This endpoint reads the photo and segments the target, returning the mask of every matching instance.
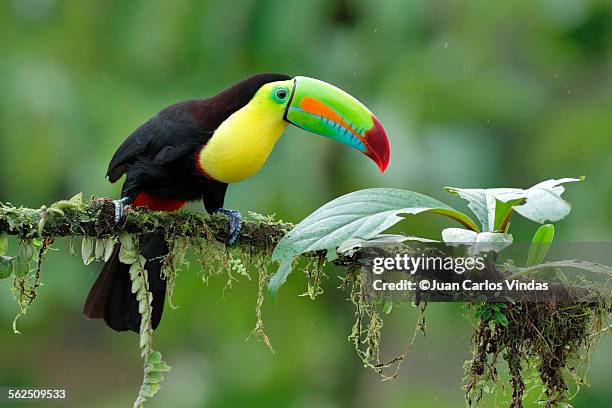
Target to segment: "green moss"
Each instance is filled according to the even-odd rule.
[[[270,276],[267,271],[267,263],[265,259],[258,259],[258,286],[257,299],[255,308],[256,322],[255,326],[247,338],[247,340],[252,337],[264,342],[264,343],[273,354],[274,350],[270,340],[266,333],[262,316],[262,309],[265,298],[265,295],[268,282]]]
[[[426,321],[425,317],[426,303],[417,304],[420,314],[412,337],[404,350],[387,361],[381,359],[380,349],[382,340],[382,329],[384,324],[383,315],[384,302],[371,298],[362,274],[357,267],[350,267],[339,288],[350,288],[350,299],[355,308],[355,321],[348,339],[352,344],[364,367],[369,368],[378,374],[383,381],[394,379],[398,376],[401,365],[412,348],[419,333],[425,336]]]
[[[466,364],[466,381],[465,388],[468,405],[478,405],[487,394],[496,394],[498,390],[496,386],[500,380],[497,369],[500,356],[506,361],[509,371],[509,383],[512,389],[510,407],[523,407],[522,402],[530,389],[542,390],[537,398],[549,407],[564,406],[573,397],[567,380],[571,379],[576,389],[585,384],[586,360],[592,347],[603,332],[612,313],[611,303],[592,303],[572,304],[532,303],[508,304],[505,313],[508,319],[508,325],[504,326],[493,321],[479,320],[472,340],[473,346],[473,359]]]
[[[172,300],[178,272],[183,268],[186,268],[190,265],[186,258],[187,251],[189,247],[189,241],[186,237],[167,236],[166,241],[168,245],[169,253],[162,259],[162,277],[166,280],[167,284],[166,289],[168,302],[173,309],[177,309]]]
[[[300,296],[308,296],[312,300],[314,300],[320,295],[324,292],[321,285],[321,280],[322,276],[325,276],[323,270],[326,260],[325,255],[321,253],[315,258],[307,259],[307,263],[303,270],[307,278],[307,291]]]
[[[19,311],[13,321],[12,325],[14,333],[21,334],[17,328],[17,321],[27,313],[28,308],[36,298],[38,289],[40,285],[42,263],[46,252],[53,242],[52,238],[42,238],[44,239],[26,240],[21,240],[19,254],[13,260],[13,284],[12,289],[13,295],[16,299],[19,306]]]

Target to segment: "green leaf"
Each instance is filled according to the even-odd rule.
[[[11,276],[13,271],[13,263],[14,257],[0,256],[0,280],[5,279]]]
[[[140,330],[141,334],[140,335],[140,341],[139,345],[140,349],[144,349],[142,348],[148,343],[149,339],[149,333],[146,331],[144,331]],[[146,320],[143,317],[142,321]],[[141,321],[141,327],[143,323]]]
[[[141,279],[140,276],[139,276],[142,270],[141,264],[137,262],[133,262],[130,267],[129,272],[130,277],[132,280],[136,280]]]
[[[283,260],[280,264],[279,268],[275,274],[269,279],[268,289],[272,300],[275,300],[279,289],[286,280],[287,276],[291,273],[292,269],[292,260]]]
[[[147,398],[151,398],[158,392],[160,388],[160,384],[144,384],[141,389],[140,393],[143,397]]]
[[[146,374],[144,380],[145,383],[150,384],[154,384],[159,383],[163,381],[164,377],[162,373],[157,371],[152,371],[147,373]]]
[[[24,242],[20,247],[20,251],[19,255],[24,261],[29,262],[31,261],[34,255],[34,248],[31,242],[29,240],[28,242]]]
[[[94,246],[93,239],[90,237],[84,236],[82,242],[82,246],[81,250],[82,254],[82,259],[85,265],[89,265],[94,259],[93,253],[94,251]]]
[[[29,272],[29,261],[28,261],[20,255],[20,256],[15,257],[13,261],[13,270],[15,277],[20,278],[22,278],[26,276]]]
[[[557,180],[548,180],[537,184],[527,190],[522,191],[526,200],[524,204],[513,207],[516,212],[526,218],[539,223],[543,223],[547,221],[559,221],[569,214],[571,209],[571,205],[560,197],[565,190],[563,184],[570,182],[576,182],[583,181],[584,177],[581,178],[565,178]]]
[[[345,241],[352,238],[370,239],[400,221],[407,215],[428,212],[440,214],[454,219],[469,228],[479,230],[474,222],[466,215],[435,199],[416,192],[396,189],[375,188],[357,191],[340,197],[322,206],[297,225],[278,243],[272,255],[272,260],[280,261],[280,267],[271,279],[268,287],[272,298],[276,296],[278,290],[290,273],[293,259],[300,254],[311,251],[326,250],[329,259],[336,257],[336,249]]]
[[[95,245],[95,259],[100,260],[104,259],[105,249],[105,244],[104,239],[97,239]]]
[[[162,362],[162,356],[160,352],[156,351],[152,351],[147,357],[146,360],[146,364],[147,366],[151,364],[160,363]]]
[[[466,245],[468,248],[468,254],[473,255],[484,252],[485,253],[492,251],[498,253],[512,244],[513,240],[512,235],[499,233],[489,232],[476,233],[476,232],[459,228],[447,228],[442,231],[442,237],[444,242],[452,246]]]
[[[528,267],[536,265],[543,261],[547,253],[554,238],[554,225],[550,224],[545,224],[539,228],[534,235],[529,251],[527,262]]]
[[[146,314],[148,311],[148,304],[147,306],[146,302],[140,302],[139,305],[138,309],[139,313],[141,316]]]
[[[127,250],[134,250],[134,243],[131,235],[127,233],[124,232],[119,235],[119,240],[121,244],[122,248],[124,248]]]
[[[162,362],[148,364],[144,371],[148,371],[167,372],[170,372],[172,368],[163,361],[161,361]]]
[[[15,257],[14,261],[14,266],[13,270],[16,277],[21,278],[25,277],[30,271],[30,263],[33,257],[34,253],[34,249],[33,245],[29,242],[23,242],[20,246],[19,256]]]
[[[513,188],[473,189],[467,189],[448,187],[445,190],[462,198],[468,202],[468,206],[474,213],[481,223],[483,231],[493,232],[498,231],[503,222],[507,220],[512,210],[529,219],[541,223],[548,221],[557,221],[563,218],[569,213],[571,208],[570,204],[563,200],[561,196],[565,189],[562,184],[584,180],[584,178],[565,178],[557,180],[549,180],[541,182],[526,190]]]
[[[5,234],[0,233],[0,256],[4,256],[7,252],[8,248],[8,236]]]
[[[105,249],[104,247],[104,262],[108,262],[112,255],[114,251],[115,241],[111,238],[109,237],[104,240]]]
[[[142,287],[143,283],[142,279],[133,279],[132,281],[131,292],[134,293],[134,294],[138,292],[138,290]],[[134,265],[136,265],[135,263]]]
[[[522,204],[525,202],[525,198],[517,198],[519,199],[514,199],[507,202],[502,202],[496,199],[495,215],[494,220],[494,226],[493,231],[503,233],[507,233],[509,224],[509,220],[512,214],[514,206]]]
[[[393,308],[393,302],[391,301],[385,301],[383,304],[383,312],[386,314],[390,314]]]
[[[496,311],[495,316],[496,321],[502,325],[502,326],[507,327],[509,323],[506,315],[503,313],[499,311]]]
[[[61,210],[61,211],[69,209],[77,209],[82,207],[83,203],[83,193],[79,193],[73,197],[69,200],[62,200],[55,203],[51,205],[51,208]]]
[[[445,190],[450,193],[457,195],[468,202],[468,206],[480,222],[482,231],[489,232],[493,232],[494,230],[496,203],[495,193],[501,192],[512,189],[467,189],[451,187],[446,187]]]
[[[127,265],[131,265],[137,263],[137,255],[135,250],[132,245],[131,250],[128,246],[124,246],[123,243],[120,249],[119,256],[120,262],[125,264]]]

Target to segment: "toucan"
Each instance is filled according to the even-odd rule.
[[[223,204],[228,184],[238,182],[254,175],[262,167],[285,128],[291,124],[312,133],[328,137],[355,149],[372,159],[383,173],[388,164],[390,151],[386,133],[373,113],[351,95],[328,83],[308,77],[269,73],[262,73],[250,77],[229,87],[213,97],[189,100],[166,107],[129,135],[116,151],[109,164],[107,177],[112,184],[126,174],[120,200],[115,200],[115,222],[121,222],[125,205],[142,206],[154,211],[176,211],[188,201],[201,199],[207,212],[225,214],[229,221],[229,246],[236,242],[241,226],[241,216],[238,211],[225,209]],[[128,265],[122,264],[119,259],[120,244],[116,244],[111,258],[105,263],[85,302],[84,315],[91,319],[102,319],[113,330],[139,332],[141,318],[136,297],[131,291]],[[152,325],[155,330],[161,321],[167,284],[161,272],[163,257],[170,251],[162,233],[149,233],[140,237],[139,250],[146,260],[145,267],[152,296]]]

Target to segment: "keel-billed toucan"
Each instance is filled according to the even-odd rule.
[[[310,132],[328,137],[356,149],[372,159],[383,172],[387,166],[389,158],[389,146],[385,132],[375,116],[361,103],[345,92],[327,83],[307,77],[292,77],[280,74],[257,74],[232,86],[212,98],[190,100],[172,105],[164,109],[133,132],[119,147],[109,165],[107,176],[112,183],[126,173],[121,200],[116,201],[116,222],[121,219],[124,205],[144,206],[152,210],[171,211],[179,209],[187,201],[202,199],[208,213],[220,212],[229,217],[230,245],[236,240],[241,224],[240,213],[222,208],[228,184],[243,180],[255,174],[263,165],[287,125],[292,124]],[[103,267],[86,300],[84,312],[88,318],[103,318],[108,326],[117,331],[133,330],[138,333],[140,326],[140,317],[137,300],[131,289],[129,266],[120,263],[118,244],[111,258]],[[153,328],[157,327],[161,319],[165,299],[166,283],[161,274],[161,259],[169,251],[162,233],[152,233],[141,237],[139,248],[146,261],[145,267],[148,272],[149,288],[153,296]]]

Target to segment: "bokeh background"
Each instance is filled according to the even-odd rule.
[[[77,194],[118,197],[120,188],[105,181],[104,174],[113,151],[130,132],[163,107],[180,100],[211,95],[255,72],[270,71],[317,77],[345,89],[369,105],[388,131],[393,154],[388,170],[383,176],[369,160],[333,142],[291,128],[283,135],[265,168],[254,178],[230,187],[226,207],[278,216],[295,223],[330,199],[362,187],[391,186],[423,192],[462,208],[463,203],[441,191],[443,186],[478,187],[526,187],[548,178],[587,175],[587,182],[569,186],[565,197],[574,205],[572,215],[558,224],[557,238],[567,241],[611,242],[612,238],[612,8],[608,1],[565,0],[467,1],[386,0],[300,1],[97,1],[7,0],[0,2],[0,201],[35,207]],[[241,280],[224,293],[225,277],[201,284],[196,263],[180,274],[174,301],[180,308],[167,311],[155,342],[173,368],[150,407],[462,407],[462,362],[469,357],[470,327],[459,305],[429,305],[427,340],[419,339],[396,381],[381,383],[376,375],[363,368],[347,340],[354,314],[345,293],[337,289],[336,271],[329,269],[324,295],[314,302],[298,295],[305,291],[305,278],[292,274],[277,303],[264,305],[265,325],[277,354],[256,341],[244,341],[255,323],[256,281]],[[141,369],[136,335],[113,333],[99,322],[86,321],[81,314],[82,302],[100,266],[85,267],[67,252],[68,241],[57,241],[58,251],[47,254],[39,297],[19,325],[23,335],[13,335],[10,325],[17,308],[10,294],[10,281],[0,281],[0,386],[67,389],[71,399],[64,406],[117,407],[130,405],[140,385]],[[589,377],[592,383],[574,401],[576,407],[610,407],[612,399],[612,339],[608,335],[593,352]],[[384,323],[384,353],[388,357],[401,350],[410,337],[417,316],[412,307],[395,309]],[[401,224],[402,231],[437,239],[446,221],[418,216]],[[537,226],[516,220],[514,240],[528,240]]]

